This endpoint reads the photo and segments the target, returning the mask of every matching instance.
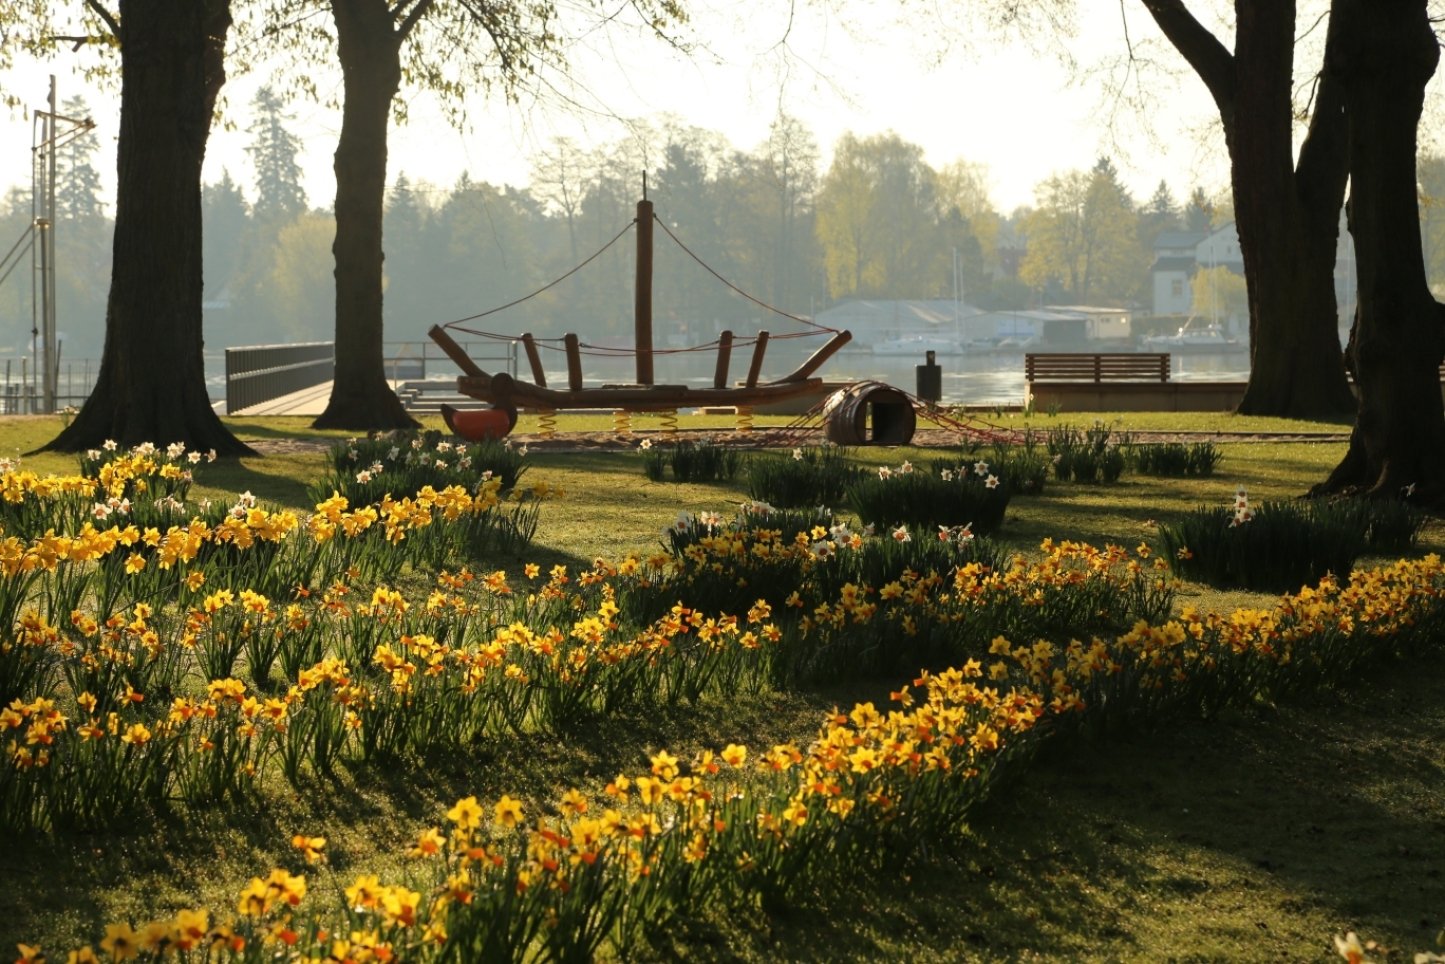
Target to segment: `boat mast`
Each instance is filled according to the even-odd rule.
[[[637,248],[634,315],[635,329],[636,380],[639,385],[654,385],[652,314],[653,220],[653,205],[646,195],[646,171],[643,175],[643,198],[636,204]]]
[[[953,272],[953,307],[955,338],[961,346],[962,342],[962,335],[960,310],[959,261],[958,249],[955,245],[952,250]]]

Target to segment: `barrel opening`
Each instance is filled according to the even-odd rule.
[[[867,381],[852,384],[835,392],[824,405],[827,439],[839,445],[905,445],[911,442],[916,426],[916,415],[911,398],[904,392],[880,382]]]

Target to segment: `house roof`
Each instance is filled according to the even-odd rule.
[[[1054,321],[1085,321],[1085,315],[1070,309],[1049,307],[1051,308],[1011,310],[996,312],[997,316],[1043,322]]]
[[[1157,258],[1151,268],[1151,273],[1172,272],[1192,273],[1196,265],[1196,259],[1191,256],[1167,256]]]
[[[1128,308],[1105,306],[1077,305],[1045,305],[1045,310],[1083,316],[1126,316],[1131,312]]]
[[[1237,240],[1238,232],[1234,220],[1223,224],[1213,230],[1203,237],[1201,241],[1223,236]]]

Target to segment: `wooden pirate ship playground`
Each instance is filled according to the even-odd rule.
[[[464,411],[443,405],[442,414],[452,432],[473,440],[504,437],[514,427],[519,409],[537,413],[543,436],[555,434],[555,417],[560,411],[611,410],[618,434],[629,433],[631,413],[661,413],[664,431],[675,431],[679,408],[733,409],[739,432],[751,430],[754,407],[814,397],[804,421],[828,420],[828,438],[841,444],[907,444],[913,436],[916,412],[948,428],[979,434],[897,388],[869,381],[827,387],[817,372],[852,337],[849,331],[830,328],[765,304],[729,282],[694,254],[656,215],[645,193],[638,203],[634,220],[598,251],[560,277],[527,296],[477,315],[430,328],[429,336],[461,370],[457,392],[492,406]],[[573,332],[557,338],[499,334],[474,327],[481,319],[540,295],[590,263],[631,230],[636,229],[636,266],[633,347],[621,350],[634,356],[635,380],[629,383],[586,385],[583,373],[584,356],[618,356],[617,347],[589,344]],[[711,342],[680,348],[654,348],[652,289],[654,224],[716,279],[758,307],[796,323],[801,329],[774,336],[766,329],[742,336],[725,329]],[[532,381],[483,369],[452,336],[454,330],[475,338],[518,342],[524,351]],[[682,352],[713,352],[716,358],[711,384],[703,386],[658,381],[654,366],[655,358]],[[799,366],[778,378],[764,379],[763,370],[770,341],[804,337],[826,337],[826,341]],[[549,385],[542,355],[548,351],[565,355],[566,385]],[[732,352],[752,348],[745,377],[730,382]]]

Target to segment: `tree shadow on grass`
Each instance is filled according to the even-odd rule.
[[[96,939],[107,921],[153,919],[184,907],[209,906],[218,920],[228,918],[244,881],[279,867],[307,875],[318,895],[315,906],[331,909],[330,885],[345,886],[363,871],[396,880],[421,827],[445,824],[445,811],[463,796],[476,795],[487,807],[504,793],[523,800],[529,814],[552,813],[563,791],[575,786],[593,794],[617,773],[645,774],[650,756],[664,747],[686,762],[704,748],[719,749],[729,741],[762,747],[815,729],[831,706],[863,696],[857,686],[801,694],[767,693],[640,707],[605,718],[583,718],[563,736],[530,735],[489,738],[465,749],[436,751],[426,757],[343,762],[332,775],[307,775],[294,787],[272,771],[256,795],[215,805],[175,808],[145,815],[102,831],[15,834],[0,853],[0,877],[12,884],[0,890],[0,945],[45,938],[49,954]],[[326,864],[311,868],[289,841],[296,834],[327,837]]]
[[[311,512],[316,503],[308,494],[308,485],[297,480],[291,472],[279,470],[274,473],[263,471],[235,460],[206,467],[199,475],[196,485],[203,491],[217,490],[227,493],[249,492],[264,504],[301,512]]]
[[[882,873],[862,872],[841,896],[822,892],[800,909],[687,922],[651,952],[658,959],[775,961],[1332,960],[1332,936],[1351,929],[1403,955],[1431,948],[1445,918],[1445,734],[1445,713],[1438,698],[1441,660],[1379,667],[1354,688],[1325,693],[1295,704],[1089,741],[1060,739],[1024,766],[1019,778],[996,786],[962,839],[924,842],[918,853]]]

